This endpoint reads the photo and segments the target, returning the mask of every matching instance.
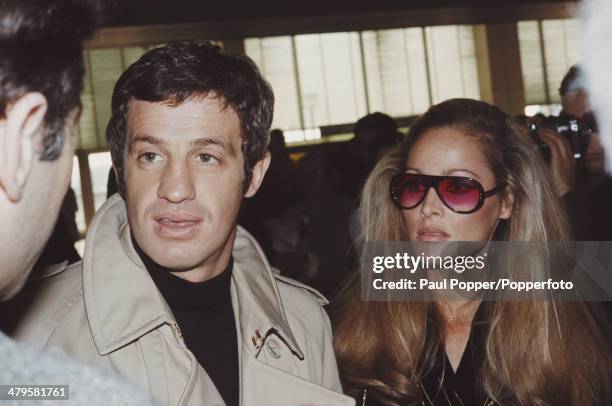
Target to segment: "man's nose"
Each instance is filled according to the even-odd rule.
[[[165,169],[162,174],[158,192],[158,197],[166,200],[172,203],[181,203],[187,200],[193,200],[195,197],[195,187],[190,169],[186,162],[178,161],[172,161]]]

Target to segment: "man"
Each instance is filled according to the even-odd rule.
[[[329,321],[322,306],[326,301],[319,293],[273,272],[256,241],[235,223],[242,199],[256,194],[270,162],[267,148],[273,108],[273,93],[249,57],[224,55],[219,48],[210,44],[186,42],[151,50],[124,72],[115,86],[107,135],[120,193],[109,199],[97,213],[88,232],[83,261],[32,286],[37,296],[16,334],[45,346],[59,346],[76,357],[117,372],[132,382],[145,387],[163,404],[176,405],[350,405],[352,400],[338,393],[341,389],[332,346]]]
[[[612,181],[605,173],[605,164],[604,152],[597,127],[590,113],[590,105],[583,73],[579,67],[573,65],[563,78],[559,91],[562,102],[562,110],[559,116],[565,120],[574,119],[580,119],[589,124],[594,131],[590,134],[584,157],[584,166],[581,172],[577,173],[575,160],[569,142],[563,137],[548,128],[539,131],[540,136],[549,145],[551,153],[551,176],[559,194],[566,204],[574,238],[581,241],[603,241],[612,240],[612,213],[608,210],[612,200]]]
[[[70,135],[79,112],[84,69],[82,57],[82,40],[94,31],[96,16],[102,12],[100,5],[77,0],[3,0],[0,4],[0,212],[1,219],[0,236],[0,300],[7,300],[19,291],[42,250],[54,226],[70,180],[73,147]],[[79,365],[59,353],[43,353],[28,346],[15,343],[0,332],[0,385],[13,385],[34,391],[31,385],[70,385],[63,393],[75,404],[101,405],[114,404],[150,404],[149,397],[105,374]],[[16,388],[1,387],[0,401],[16,400]],[[54,395],[62,394],[58,388]]]
[[[579,119],[581,118],[590,111],[590,107],[588,95],[585,88],[586,85],[582,71],[577,65],[573,65],[565,74],[560,85],[559,92],[561,99],[562,110],[559,117],[575,118]]]
[[[582,119],[590,110],[588,96],[584,87],[584,79],[578,66],[572,66],[564,76],[559,89],[562,109],[558,117],[554,117],[544,120],[538,132],[540,136],[549,146],[551,154],[551,174],[559,196],[563,196],[575,188],[576,184],[576,163],[574,159],[570,144],[565,138],[556,133],[552,127],[559,121],[566,122],[573,119]],[[590,140],[588,149],[584,158],[585,164],[585,170],[591,168],[595,171],[599,162],[603,163],[603,159],[598,148],[598,136],[594,135]]]

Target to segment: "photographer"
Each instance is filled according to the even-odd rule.
[[[562,110],[558,117],[548,117],[537,130],[538,137],[548,146],[552,179],[558,194],[565,202],[568,212],[573,235],[576,240],[599,241],[612,240],[612,216],[607,208],[612,200],[612,180],[604,174],[604,151],[600,141],[597,125],[591,113],[588,98],[580,68],[573,66],[564,77],[559,90],[562,103]],[[578,127],[564,130],[574,125]]]

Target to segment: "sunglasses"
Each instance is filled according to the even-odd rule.
[[[503,183],[486,192],[482,185],[477,181],[471,178],[456,176],[437,176],[418,174],[400,173],[391,178],[390,191],[393,201],[399,208],[407,210],[415,208],[422,203],[430,188],[434,187],[438,196],[445,206],[456,213],[467,214],[472,213],[480,209],[484,203],[485,199],[503,190]]]

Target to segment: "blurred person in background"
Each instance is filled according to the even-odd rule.
[[[297,184],[296,168],[294,163],[291,159],[285,141],[283,130],[275,129],[270,132],[270,139],[269,150],[271,158],[270,165],[261,186],[256,195],[244,202],[241,208],[238,223],[254,236],[268,256],[272,256],[274,251],[270,237],[265,225],[268,219],[280,217],[284,211],[300,199],[300,191]]]
[[[550,172],[558,194],[565,201],[574,239],[582,241],[605,241],[612,240],[612,213],[610,209],[612,202],[612,180],[605,172],[605,157],[597,123],[591,111],[584,75],[579,67],[572,66],[562,80],[559,91],[562,102],[562,110],[559,116],[547,119],[538,130],[538,134],[548,146],[550,153]],[[573,136],[583,145],[578,152],[577,144],[554,129],[554,123],[568,123],[575,119],[580,127]]]
[[[397,124],[393,118],[386,114],[376,111],[361,118],[354,124],[354,137],[346,146],[347,148],[334,154],[330,158],[340,178],[340,192],[352,198],[356,198],[365,180],[375,163],[382,150],[398,142],[401,135],[398,131]]]
[[[292,240],[294,244],[277,253],[274,259],[276,265],[279,269],[293,272],[289,276],[315,287],[328,297],[333,297],[338,291],[348,272],[350,239],[349,234],[349,218],[354,207],[351,199],[338,193],[338,177],[333,166],[325,154],[318,152],[310,152],[299,160],[297,178],[303,198],[285,211],[281,223],[285,232],[271,232],[275,237],[276,245],[280,247],[281,240],[285,242]],[[273,223],[268,226],[274,230],[277,223]]]

